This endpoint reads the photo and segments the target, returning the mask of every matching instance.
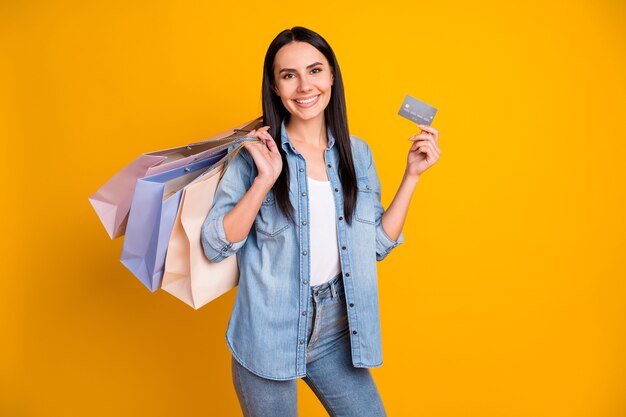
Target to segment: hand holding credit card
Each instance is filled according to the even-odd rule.
[[[438,142],[439,136],[439,130],[431,126],[431,124],[437,111],[437,109],[407,94],[398,114],[417,124],[421,131],[421,133],[411,136],[408,140],[413,142],[408,152],[405,178],[416,179],[439,159],[441,152]]]
[[[418,124],[431,125],[433,119],[437,111],[437,109],[407,94],[398,113],[401,116]]]

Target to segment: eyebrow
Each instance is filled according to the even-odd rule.
[[[315,62],[315,63],[309,65],[305,68],[307,69],[311,68],[317,65],[323,65],[323,64],[319,62]],[[296,71],[295,69],[291,68],[284,68],[279,71],[279,74],[286,71]]]

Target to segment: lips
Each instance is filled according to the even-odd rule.
[[[302,107],[309,107],[315,104],[318,100],[320,95],[319,94],[317,95],[306,98],[301,98],[292,100],[299,106]]]

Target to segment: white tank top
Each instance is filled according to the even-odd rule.
[[[307,177],[309,193],[310,229],[310,282],[311,286],[319,285],[328,281],[338,274],[341,270],[339,254],[335,206],[330,181],[321,181]]]

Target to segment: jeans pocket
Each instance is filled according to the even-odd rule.
[[[312,310],[309,315],[308,317],[307,334],[306,342],[307,346],[308,347],[311,341],[311,337],[313,336],[314,327],[315,327],[318,320],[317,313],[318,315],[317,305],[314,301],[312,304]]]

